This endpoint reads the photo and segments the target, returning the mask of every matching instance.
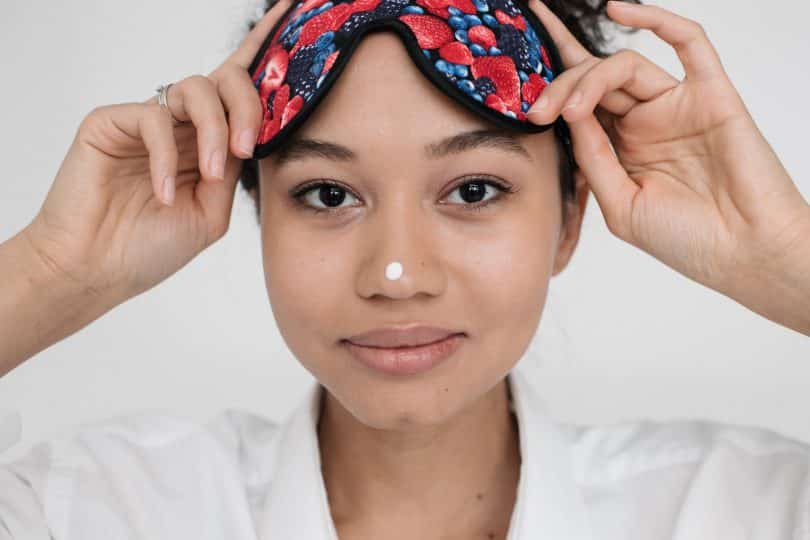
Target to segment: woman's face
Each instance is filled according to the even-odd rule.
[[[557,157],[553,131],[527,135],[506,133],[448,144],[440,142],[461,134],[494,127],[445,96],[418,71],[398,37],[390,31],[367,34],[328,95],[294,137],[331,143],[332,150],[316,153],[303,152],[273,153],[260,164],[261,224],[265,281],[275,320],[290,350],[330,393],[358,420],[377,429],[401,429],[408,426],[440,424],[491,390],[521,358],[539,324],[550,278],[564,268],[576,244],[587,192],[579,185],[579,208],[573,206],[567,227],[562,229]],[[378,327],[418,322],[466,333],[459,350],[431,370],[415,375],[397,376],[381,374],[355,359],[341,341]],[[339,183],[336,199],[319,198],[319,187],[302,194],[298,204],[289,192],[319,180]],[[514,190],[508,194],[487,183],[483,197],[477,198],[459,187],[488,179]],[[405,271],[399,280],[390,281],[384,276],[387,264],[400,261]]]

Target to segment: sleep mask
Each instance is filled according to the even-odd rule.
[[[523,0],[297,0],[290,5],[269,33],[248,69],[264,108],[264,116],[253,155],[254,159],[263,159],[305,120],[328,91],[366,33],[390,29],[397,33],[417,67],[441,91],[468,109],[501,127],[527,133],[540,133],[554,126],[565,146],[569,163],[573,163],[569,129],[561,115],[552,124],[538,125],[527,119],[526,113],[548,85],[564,68],[557,49],[544,26]]]

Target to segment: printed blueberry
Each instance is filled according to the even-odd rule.
[[[327,75],[328,74],[323,74],[325,75],[320,76],[317,81],[316,83],[316,87],[319,88],[322,84]]]
[[[316,58],[313,62],[311,66],[309,71],[313,76],[317,77],[321,75],[325,62],[326,61]]]
[[[484,24],[491,28],[495,29],[499,27],[500,25],[496,18],[488,14],[484,14],[482,17]]]
[[[450,26],[455,30],[465,30],[468,28],[468,24],[464,18],[457,16],[451,16],[447,21]]]
[[[435,67],[441,71],[448,74],[453,74],[453,70],[451,66],[447,62],[442,59],[440,59],[435,62]]]
[[[473,56],[485,56],[487,55],[487,51],[481,46],[477,44],[471,44],[470,47],[470,51],[472,52]]]
[[[321,13],[329,9],[334,6],[334,3],[330,1],[324,4],[319,8],[317,10],[318,13]]]
[[[470,43],[469,42],[466,30],[457,30],[454,34],[455,39],[462,42],[466,44]]]
[[[459,16],[463,14],[463,12],[459,9],[453,6],[448,6],[447,8],[449,14],[455,16]]]
[[[489,11],[489,7],[485,0],[473,0],[473,3],[476,8],[477,12],[487,12]]]
[[[468,75],[468,70],[467,66],[460,64],[453,64],[454,72],[457,76],[462,77],[467,77]]]
[[[430,50],[424,49],[422,49],[422,51],[427,58],[429,59],[431,58],[431,54]]]
[[[478,17],[474,15],[466,15],[465,14],[464,19],[469,27],[480,25],[482,24],[482,20]]]
[[[529,111],[530,105],[528,102],[522,101],[521,104],[521,111],[525,113]]]
[[[529,76],[523,70],[519,70],[518,73],[519,77],[522,82],[526,82],[529,78]]]
[[[505,113],[504,114],[512,118],[517,118],[516,114],[514,112],[510,111],[505,111]]]
[[[544,77],[544,80],[549,84],[554,80],[555,76],[550,72],[546,71],[546,77]]]
[[[321,49],[325,49],[329,44],[333,42],[335,34],[332,30],[319,36],[315,43],[316,48]]]
[[[424,13],[424,9],[418,6],[411,5],[404,7],[403,12],[405,14],[422,14]]]
[[[502,51],[498,48],[494,46],[492,46],[488,51],[489,55],[495,56],[503,54]]]
[[[477,93],[472,93],[474,94],[471,94],[473,98],[480,102],[484,103],[484,97]]]
[[[467,79],[463,79],[458,82],[458,87],[467,93],[471,93],[475,92],[475,86],[471,81]]]

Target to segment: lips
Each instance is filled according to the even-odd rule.
[[[345,340],[357,345],[378,348],[394,348],[419,346],[444,340],[448,337],[457,334],[463,334],[462,331],[424,325],[405,327],[387,327],[374,329],[368,332],[350,337]]]

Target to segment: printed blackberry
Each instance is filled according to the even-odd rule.
[[[521,13],[518,7],[510,0],[491,0],[490,4],[493,12],[497,9],[502,11],[511,17],[515,17]]]
[[[527,40],[522,35],[521,30],[510,24],[506,24],[500,26],[499,33],[497,40],[498,47],[503,53],[513,58],[518,70],[522,70],[528,73],[534,71],[531,62]]]
[[[313,43],[300,47],[290,59],[288,65],[286,79],[290,82],[306,76],[313,61],[319,50]]]
[[[475,91],[483,95],[487,95],[496,92],[496,88],[493,81],[488,77],[484,76],[479,78],[474,81]]]
[[[348,18],[336,33],[335,37],[335,41],[338,41],[342,44],[349,35],[360,26],[365,24],[373,18],[374,18],[374,12],[370,11],[355,13]]]
[[[309,100],[317,89],[316,83],[317,81],[317,77],[308,72],[302,79],[295,81],[295,84],[291,84],[290,91],[291,91],[290,98],[294,97],[294,95],[300,95],[305,101]]]
[[[405,7],[410,4],[410,0],[382,0],[374,11],[375,18],[380,17],[387,17],[398,16]]]

